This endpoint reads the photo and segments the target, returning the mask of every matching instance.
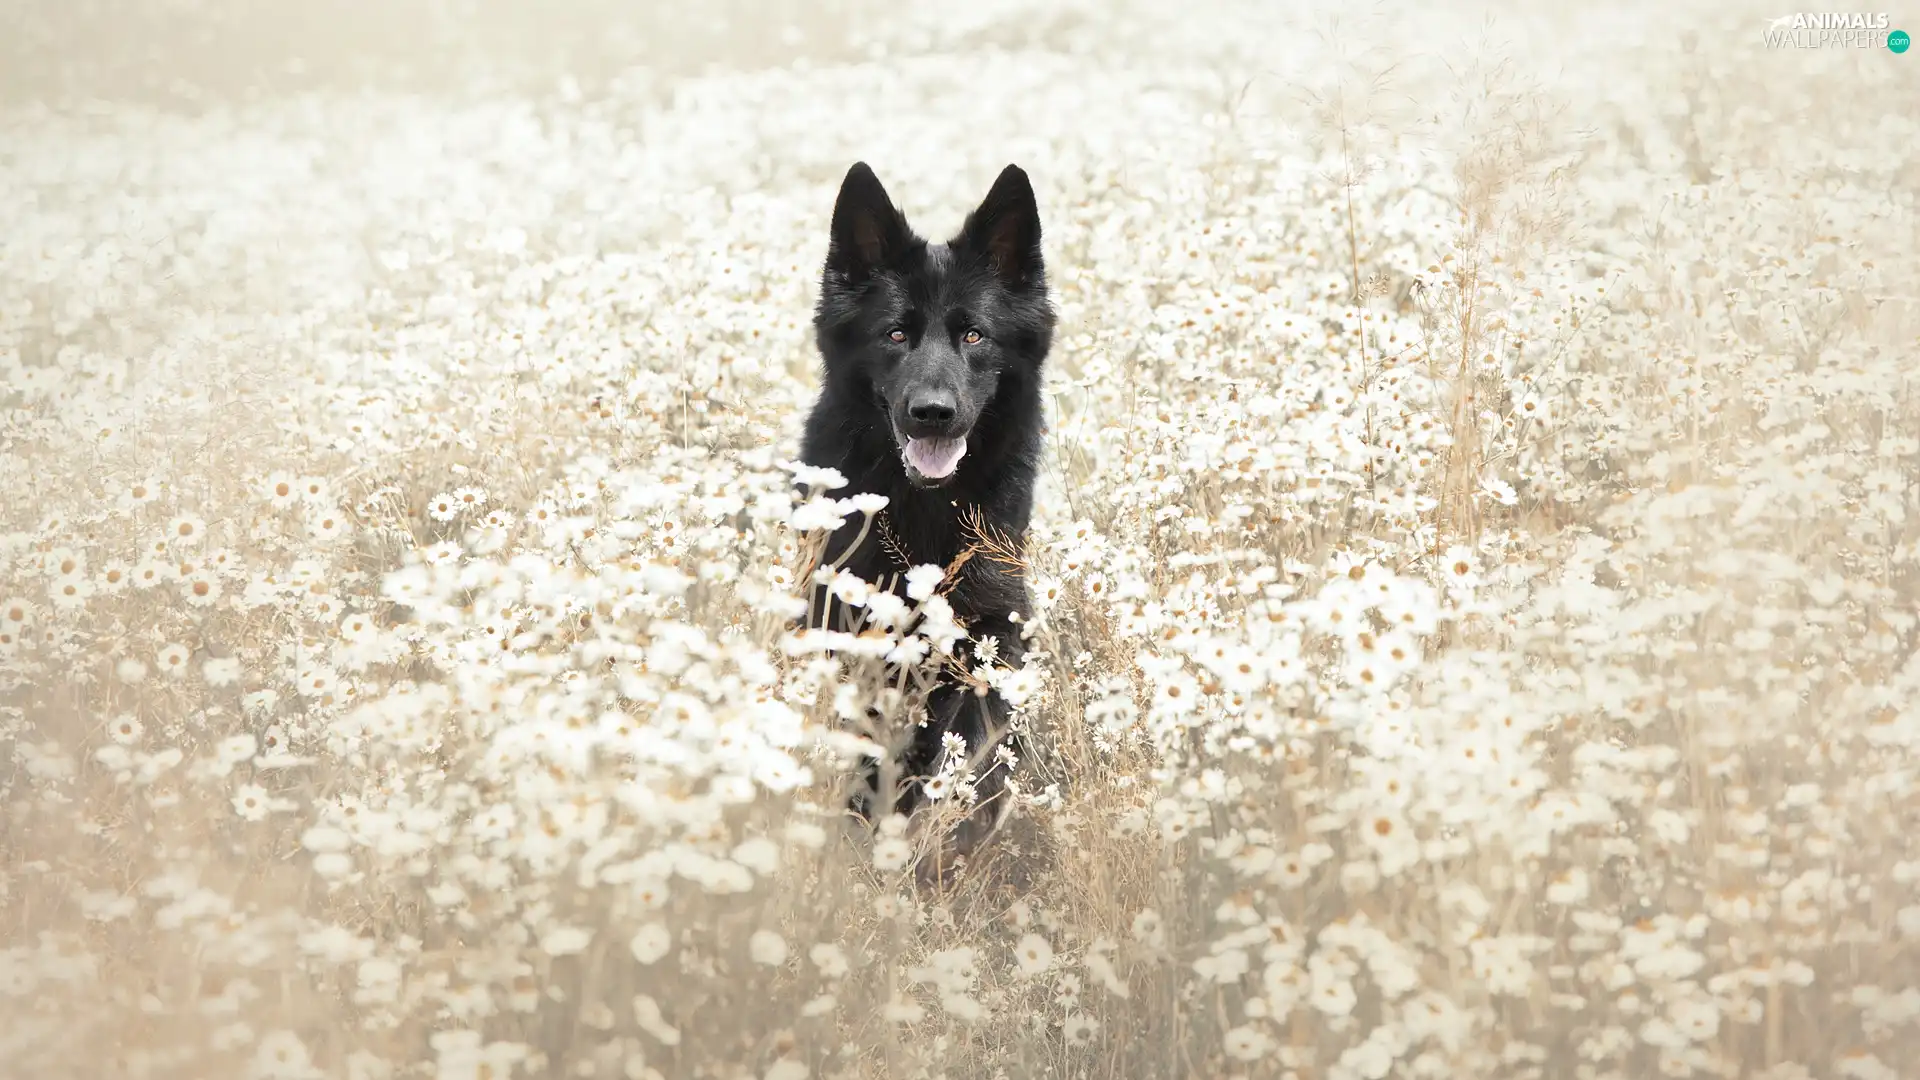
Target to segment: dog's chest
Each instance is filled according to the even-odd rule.
[[[893,569],[904,569],[913,565],[932,564],[946,567],[958,556],[965,543],[958,512],[942,513],[908,503],[895,503],[877,514],[872,532],[880,555]]]
[[[932,565],[944,574],[940,590],[963,620],[998,614],[1020,607],[1021,583],[1015,574],[971,534],[966,516],[957,508],[945,513],[907,500],[877,512],[862,534],[860,520],[850,520],[830,547],[846,554],[840,567],[863,580],[908,599],[905,576],[914,567]]]

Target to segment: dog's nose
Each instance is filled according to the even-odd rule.
[[[955,395],[947,391],[926,391],[909,396],[907,411],[911,419],[918,424],[943,425],[951,423],[957,410]]]

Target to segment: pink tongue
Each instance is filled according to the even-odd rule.
[[[948,439],[916,438],[907,440],[904,450],[904,458],[920,475],[932,479],[945,478],[953,472],[966,451],[966,440],[962,437]]]

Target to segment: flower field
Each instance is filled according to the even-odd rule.
[[[1768,49],[1759,11],[1643,2],[1584,12],[1448,4],[1366,12],[1221,0],[802,6],[755,0],[655,13],[586,1],[464,29],[389,79],[361,79],[316,17],[309,56],[239,73],[196,69],[220,5],[155,5],[150,29],[180,70],[136,87],[144,45],[90,38],[42,3],[40,101],[14,63],[0,129],[0,1077],[184,1080],[1082,1078],[1899,1080],[1920,1067],[1920,155],[1920,60],[1881,49]],[[944,644],[886,639],[829,656],[789,634],[811,529],[865,513],[791,459],[820,375],[809,324],[836,186],[853,161],[868,160],[922,232],[945,235],[1009,161],[1034,178],[1060,328],[1047,368],[1048,452],[1027,563],[1040,609],[1013,696],[1029,745],[1004,839],[939,894],[914,887],[915,829],[849,827],[838,788],[886,654]],[[52,54],[92,43],[101,83],[77,88]],[[967,799],[965,775],[940,778],[941,803]]]

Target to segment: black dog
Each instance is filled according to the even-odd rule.
[[[824,386],[805,426],[800,458],[808,465],[837,469],[850,483],[835,496],[877,492],[889,500],[865,535],[858,514],[828,540],[824,557],[863,579],[904,593],[900,576],[913,565],[933,564],[950,570],[941,588],[970,640],[957,643],[953,652],[971,669],[974,643],[990,639],[999,664],[1018,666],[1025,649],[1020,628],[1031,615],[1031,600],[1020,556],[1029,524],[1044,430],[1040,379],[1057,321],[1045,280],[1037,202],[1025,172],[1009,164],[952,241],[938,245],[916,235],[864,161],[849,169],[837,198],[815,320],[816,341],[824,362]],[[900,755],[894,811],[910,814],[924,799],[920,783],[939,761],[944,734],[960,735],[974,764],[976,809],[944,840],[930,872],[938,880],[948,859],[976,852],[1004,820],[1011,801],[998,748],[1014,749],[1007,731],[1009,707],[1003,698],[945,671],[927,691],[924,720]],[[845,629],[851,614],[822,586],[814,588],[811,625]],[[860,795],[853,808],[865,815],[871,796]]]

